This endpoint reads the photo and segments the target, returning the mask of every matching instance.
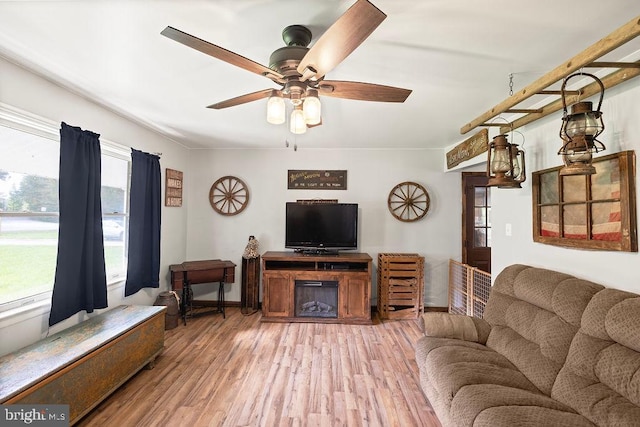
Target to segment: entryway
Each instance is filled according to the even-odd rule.
[[[488,179],[484,172],[462,172],[462,181],[463,198],[462,205],[462,263],[475,267],[491,274],[491,187],[486,187]]]

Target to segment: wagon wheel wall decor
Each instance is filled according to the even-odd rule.
[[[249,192],[245,183],[239,178],[232,176],[224,176],[217,180],[212,186],[209,193],[209,200],[211,205],[215,211],[222,215],[228,216],[237,215],[245,209],[249,200]]]
[[[416,221],[424,217],[428,211],[430,206],[430,198],[428,193],[424,187],[418,183],[406,181],[399,184],[394,187],[389,194],[388,201],[388,208],[392,215],[397,219],[404,222],[409,222]]]

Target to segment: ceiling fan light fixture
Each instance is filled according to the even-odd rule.
[[[303,111],[302,106],[296,106],[293,110],[291,115],[290,122],[290,131],[294,134],[304,134],[307,129],[307,124],[306,124]]]
[[[318,96],[318,90],[310,88],[306,90],[306,95],[303,102],[303,112],[306,124],[311,125],[316,125],[320,123],[321,119],[321,103]]]
[[[267,122],[274,124],[281,124],[286,122],[289,107],[285,97],[295,107],[290,117],[290,128],[293,133],[300,134],[305,133],[307,128],[322,125],[321,108],[318,92],[338,98],[382,102],[404,102],[411,90],[369,83],[349,81],[324,81],[325,76],[346,58],[367,39],[387,16],[368,0],[358,0],[344,13],[309,47],[312,37],[311,30],[303,25],[290,25],[283,30],[282,36],[286,46],[277,49],[270,54],[268,67],[229,50],[169,26],[164,29],[160,34],[177,42],[215,58],[260,76],[266,77],[282,89],[266,89],[246,94],[213,104],[207,107],[218,110],[268,98],[267,109]]]
[[[286,116],[286,107],[285,102],[282,95],[279,91],[273,90],[268,100],[267,105],[267,121],[272,124],[281,124],[285,122]]]
[[[302,74],[301,80],[304,81],[310,80],[313,81],[318,81],[317,72],[312,66],[307,66],[304,70]]]

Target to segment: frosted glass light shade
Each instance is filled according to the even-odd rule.
[[[286,116],[286,111],[285,102],[282,96],[276,94],[269,97],[267,104],[267,121],[272,124],[281,124],[285,122]]]
[[[306,132],[307,128],[302,108],[296,107],[292,112],[290,120],[290,131],[295,134],[303,134]]]
[[[315,125],[320,123],[321,117],[321,104],[319,99],[317,96],[317,90],[315,95],[310,94],[304,99],[303,106],[303,110],[305,121],[308,125]]]

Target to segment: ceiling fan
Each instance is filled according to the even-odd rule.
[[[290,25],[283,30],[283,39],[287,46],[278,49],[271,54],[268,67],[223,48],[169,26],[160,33],[171,39],[228,63],[268,78],[280,86],[280,89],[265,89],[226,100],[210,105],[206,108],[222,109],[262,99],[269,98],[268,108],[268,120],[272,123],[284,123],[284,98],[288,98],[294,106],[291,129],[295,133],[302,133],[309,127],[320,124],[318,95],[357,100],[403,103],[412,91],[407,89],[362,82],[330,80],[325,80],[325,75],[333,69],[359,46],[378,26],[386,18],[385,14],[367,0],[357,0],[311,47],[307,47],[313,36],[307,27],[300,25]],[[317,111],[310,106],[309,111],[315,112],[314,117],[307,116],[305,111],[307,102],[311,105],[315,102]],[[271,106],[277,114],[276,118],[269,119]],[[298,127],[294,131],[294,119]]]

